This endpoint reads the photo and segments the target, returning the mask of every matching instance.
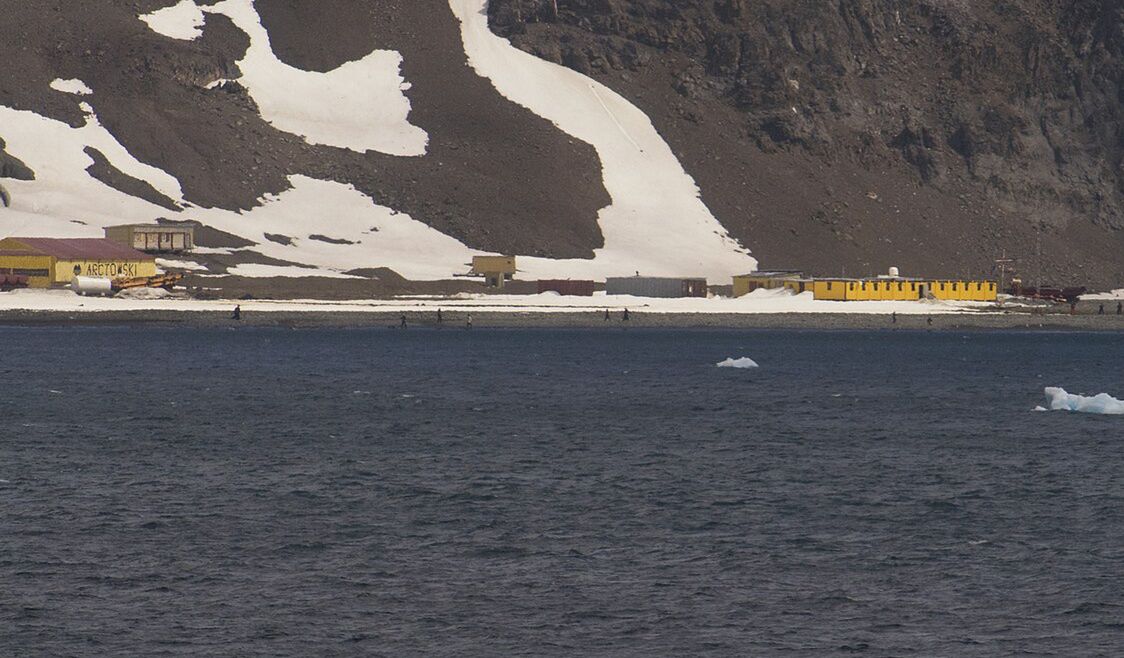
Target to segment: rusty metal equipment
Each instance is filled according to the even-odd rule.
[[[141,277],[125,279],[115,279],[112,284],[114,291],[148,287],[155,288],[163,288],[170,289],[184,278],[183,274],[166,273],[150,277]]]

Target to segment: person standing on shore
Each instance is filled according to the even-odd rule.
[[[1121,315],[1124,314],[1124,302],[1118,302],[1116,313],[1117,315]]]
[[[604,321],[607,322],[611,321],[611,317],[610,314],[609,309],[606,308],[604,312]]]
[[[406,315],[402,313],[400,320],[400,328],[404,328],[403,329],[407,328],[407,322]]]
[[[436,320],[438,324],[441,324],[443,321],[442,313],[442,309],[438,307],[437,312]]]
[[[630,316],[629,311],[626,307],[623,311],[622,321],[627,322],[630,320]]]
[[[1104,305],[1103,303],[1099,305],[1098,311],[1097,315],[1104,315],[1105,313]]]
[[[471,329],[472,327],[472,317],[469,313],[467,317],[466,328]]]
[[[892,324],[896,324],[897,322],[897,315],[895,310],[893,313],[892,311]]]
[[[932,326],[933,322],[932,318],[933,317],[929,316],[927,318],[927,324],[928,326]]]
[[[231,319],[235,321],[240,321],[241,315],[240,305],[236,305],[236,306],[232,313]]]

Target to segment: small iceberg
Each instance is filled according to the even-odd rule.
[[[758,368],[759,364],[747,357],[737,358],[739,359],[729,358],[716,364],[717,367],[722,368],[749,369],[752,368]]]
[[[1047,387],[1045,391],[1049,410],[1109,415],[1124,415],[1124,402],[1104,393],[1091,397],[1067,393],[1064,389],[1057,387]]]

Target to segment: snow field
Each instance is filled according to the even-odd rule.
[[[600,313],[607,309],[615,311],[627,308],[634,312],[691,314],[696,313],[732,314],[807,313],[888,315],[895,310],[900,314],[951,314],[976,312],[984,306],[979,303],[869,302],[830,302],[814,300],[809,293],[792,296],[780,306],[773,300],[751,295],[737,299],[723,298],[701,299],[660,299],[598,294],[591,298],[566,297],[547,293],[539,295],[490,295],[462,294],[449,297],[433,296],[414,296],[391,299],[336,301],[299,300],[280,301],[264,300],[228,300],[85,298],[66,290],[40,290],[24,289],[0,295],[0,310],[109,311],[151,310],[192,311],[227,310],[237,302],[243,309],[260,312],[285,311],[381,312],[434,312],[438,309],[487,312],[540,313],[586,312]]]
[[[402,58],[396,51],[377,50],[365,57],[324,73],[304,71],[281,62],[273,52],[269,37],[251,0],[225,0],[212,6],[199,7],[191,0],[183,0],[178,5],[141,17],[157,32],[173,38],[194,40],[200,36],[205,13],[224,14],[251,38],[250,48],[238,65],[243,75],[237,81],[245,86],[259,107],[263,118],[280,130],[300,136],[312,144],[334,146],[361,152],[370,150],[399,156],[419,156],[425,154],[429,138],[424,131],[409,123],[410,102],[403,92],[408,87],[400,73]]]
[[[522,258],[519,265],[529,278],[557,278],[579,270],[585,279],[632,275],[635,271],[654,276],[708,276],[719,281],[756,268],[756,261],[729,235],[701,201],[697,187],[643,112],[608,88],[576,72],[524,53],[490,31],[487,21],[486,0],[448,0],[462,27],[462,36],[470,64],[506,98],[555,123],[562,131],[593,146],[601,158],[605,186],[613,202],[599,213],[599,223],[606,241],[592,263]]]

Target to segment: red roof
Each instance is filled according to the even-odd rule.
[[[14,237],[10,240],[19,242],[40,253],[64,260],[154,260],[154,256],[138,251],[120,243],[104,238],[34,238]]]

